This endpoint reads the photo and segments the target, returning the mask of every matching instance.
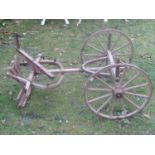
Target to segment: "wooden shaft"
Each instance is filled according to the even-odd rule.
[[[51,73],[70,73],[79,72],[83,72],[83,69],[81,68],[67,68],[65,69],[55,69],[47,70]],[[88,70],[95,71],[102,69],[104,67],[87,67]]]
[[[109,63],[112,65],[116,64],[115,63],[113,56],[111,52],[111,51],[108,50],[107,53],[108,53]]]
[[[29,75],[27,79],[28,80],[25,85],[26,86],[22,88],[17,98],[18,100],[18,106],[23,107],[25,107],[26,104],[29,97],[30,97],[32,90],[32,81],[34,80],[35,76],[35,70],[32,70]],[[39,56],[35,59],[35,62],[39,62],[41,59],[41,55],[37,55]]]
[[[7,75],[14,79],[18,82],[24,84],[26,84],[28,81],[29,83],[29,81],[21,77],[8,72],[7,71]]]
[[[108,54],[109,64],[111,65],[115,65],[116,63],[115,62],[112,54],[111,51],[108,50],[107,52]],[[113,76],[115,77],[116,69],[114,68],[111,69],[112,75]]]
[[[39,70],[45,74],[50,78],[53,78],[55,76],[51,73],[49,73],[47,69],[42,65],[38,62],[34,61],[35,60],[24,51],[25,50],[20,49],[16,49],[28,62],[33,66],[31,67],[37,68],[35,69]]]

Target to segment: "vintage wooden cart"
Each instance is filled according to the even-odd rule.
[[[149,78],[145,72],[141,69],[131,63],[133,56],[133,46],[132,42],[128,36],[122,32],[118,30],[112,29],[103,29],[94,33],[89,37],[85,41],[80,53],[81,59],[82,64],[80,68],[64,68],[62,64],[55,60],[46,59],[40,54],[34,59],[29,55],[20,47],[19,38],[18,34],[15,35],[16,47],[17,54],[14,56],[14,60],[11,62],[11,66],[8,70],[7,75],[16,80],[22,87],[17,98],[18,106],[25,107],[32,90],[32,88],[47,89],[52,89],[58,86],[62,83],[65,73],[76,72],[80,72],[85,73],[89,75],[85,87],[85,102],[92,112],[101,117],[109,119],[121,119],[129,117],[134,115],[139,112],[143,110],[150,100],[152,93],[152,84]],[[31,67],[31,71],[27,77],[24,70],[27,66]]]

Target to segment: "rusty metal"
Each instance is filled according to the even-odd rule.
[[[85,87],[85,102],[88,107],[97,115],[104,118],[111,119],[121,119],[125,118],[130,117],[143,110],[150,100],[152,93],[152,85],[151,81],[145,72],[141,69],[134,65],[130,64],[133,57],[133,47],[132,42],[129,37],[125,34],[118,30],[110,29],[104,29],[94,33],[85,41],[80,54],[81,56],[82,64],[80,68],[64,68],[60,62],[54,60],[46,59],[40,54],[34,59],[25,51],[21,47],[19,40],[19,35],[15,33],[15,38],[16,50],[18,54],[14,56],[14,59],[11,63],[11,67],[8,68],[7,75],[17,81],[22,87],[19,93],[17,98],[18,106],[25,107],[30,96],[33,88],[45,89],[51,89],[56,87],[60,85],[64,78],[64,73],[83,72],[89,75],[89,77]],[[27,67],[30,69],[27,75],[23,74],[25,73],[22,69]],[[46,68],[48,64],[49,68]]]

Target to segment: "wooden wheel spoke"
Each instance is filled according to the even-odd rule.
[[[84,54],[84,56],[97,57],[102,57],[104,55],[98,54]]]
[[[104,84],[109,87],[109,88],[113,90],[113,87],[105,81],[96,76],[94,77]]]
[[[115,72],[116,78],[119,78],[120,71],[120,66],[116,66],[116,74]],[[118,79],[117,80],[118,82]],[[119,79],[119,80],[120,80],[121,79]]]
[[[138,77],[140,73],[139,72],[128,81],[122,86],[125,87],[134,80]]]
[[[134,102],[125,95],[123,97],[128,103],[133,105],[135,107],[139,109],[141,108]]]
[[[108,40],[107,49],[110,50],[111,48],[112,35],[111,33],[108,33]]]
[[[99,58],[104,56],[101,54],[83,54],[84,58],[89,60],[90,59]]]
[[[105,61],[106,63],[106,59],[104,59],[99,63],[98,63],[97,67],[101,67],[102,66]]]
[[[112,68],[108,68],[108,70],[112,78],[113,83],[115,84],[116,83],[115,79],[116,75],[115,77],[116,69],[115,67]]]
[[[125,91],[138,88],[144,87],[148,85],[148,83],[145,83],[137,85],[129,87],[128,87],[124,89]]]
[[[147,98],[150,97],[144,94],[134,93],[127,91],[125,91],[125,94],[131,95],[143,98]]]
[[[124,64],[125,62],[126,64],[126,61],[121,59],[120,58],[120,63]]]
[[[91,87],[92,88],[88,88],[88,90],[93,91],[103,91],[110,92],[112,90],[110,89],[99,88],[95,88]]]
[[[97,113],[101,111],[110,101],[112,98],[112,96],[111,96],[100,106],[97,110],[96,109]]]
[[[121,114],[126,115],[127,111],[123,102],[122,103],[123,100],[121,98],[120,103],[122,110],[122,112],[125,112]]]
[[[95,37],[97,41],[100,45],[102,48],[105,53],[106,51],[103,44],[102,43],[99,39],[97,35],[95,35]]]
[[[96,101],[103,99],[107,97],[112,96],[111,92],[110,94],[109,92],[108,94],[101,96],[95,98],[88,101],[88,104],[90,104]]]
[[[101,53],[102,53],[102,50],[99,49],[89,44],[86,45],[91,48],[92,48],[97,51]]]
[[[104,56],[100,56],[104,58],[103,59],[98,61],[97,63],[96,61],[97,67],[102,67],[100,66],[104,65],[104,67],[107,60],[107,56],[103,57]]]
[[[117,56],[115,57],[120,56],[130,56],[132,54],[125,54],[117,53],[119,54],[114,54],[114,56]]]
[[[115,107],[113,103],[110,111],[110,117],[112,117],[114,113]]]
[[[127,71],[127,69],[128,68],[124,67],[122,75],[120,80],[120,84],[122,84],[122,83]]]
[[[119,34],[119,38],[118,36],[116,43],[115,41],[115,45],[114,43],[112,47],[111,46],[111,50],[112,50],[116,47],[120,40],[121,36],[121,34]]]
[[[128,44],[130,43],[127,43],[123,45],[122,46],[117,48],[118,49],[114,49],[111,51],[115,52],[113,51],[118,51],[126,46],[130,45]]]
[[[105,28],[92,34],[89,38],[85,41],[81,51],[81,55],[82,61],[84,56],[86,57],[85,53],[94,53],[94,55],[88,55],[87,59],[91,60],[87,62],[82,66],[83,70],[89,73],[92,73],[91,79],[87,81],[86,87],[85,91],[86,103],[92,112],[99,116],[110,119],[122,119],[130,117],[141,111],[150,100],[152,93],[152,85],[150,80],[146,73],[143,70],[136,66],[131,64],[130,63],[133,57],[133,46],[132,41],[127,35],[122,32],[118,30]],[[98,58],[93,60],[93,57],[100,57],[101,54],[104,59]],[[84,48],[88,46],[88,49]]]

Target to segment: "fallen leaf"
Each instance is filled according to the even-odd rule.
[[[9,95],[12,96],[13,92],[11,91],[9,91]]]
[[[16,25],[17,24],[19,24],[23,21],[21,20],[15,20]]]
[[[37,132],[33,131],[32,130],[32,134],[35,134]]]
[[[151,119],[151,116],[148,114],[143,114],[144,117],[148,119]]]
[[[60,49],[58,48],[54,48],[55,53],[56,52],[60,52]]]
[[[137,34],[137,36],[141,36],[143,34],[138,33],[140,34]]]
[[[5,124],[6,123],[6,119],[2,119],[4,120],[1,120],[2,124]]]
[[[27,33],[23,33],[24,37],[26,34]]]
[[[62,120],[59,120],[59,123],[62,123]]]
[[[21,121],[20,124],[20,126],[24,126],[24,122]]]

